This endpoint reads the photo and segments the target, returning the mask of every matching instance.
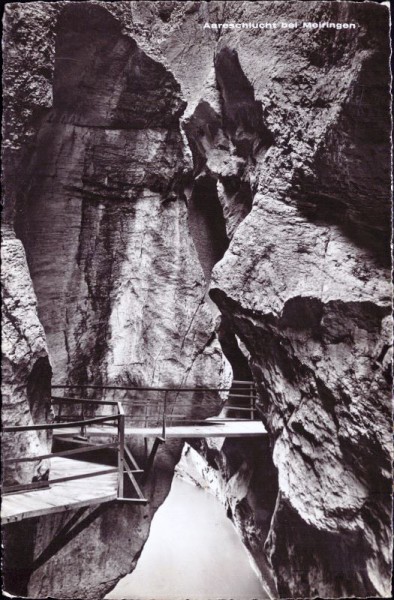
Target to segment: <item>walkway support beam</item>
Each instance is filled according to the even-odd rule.
[[[144,470],[143,479],[143,483],[147,483],[146,482],[150,473],[152,469],[155,457],[156,454],[159,447],[162,443],[165,443],[165,439],[161,437],[155,437],[155,439],[150,453],[146,464]]]

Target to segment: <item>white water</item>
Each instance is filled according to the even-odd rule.
[[[220,502],[212,495],[175,477],[169,496],[157,512],[152,522],[150,534],[134,572],[123,578],[106,598],[116,600],[124,599],[135,600],[259,600],[267,598],[260,581],[252,567],[246,550]]]

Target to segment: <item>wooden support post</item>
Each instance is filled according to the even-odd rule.
[[[144,426],[146,429],[148,425],[148,406],[149,408],[148,402],[147,402],[144,408],[144,415],[145,419]]]
[[[82,424],[80,432],[81,437],[86,437],[86,426]],[[81,404],[82,410],[82,420],[86,419],[85,418],[85,416],[84,403]],[[78,389],[79,393],[79,397],[81,397],[83,393],[83,390],[79,388]]]
[[[125,465],[127,470],[127,460],[129,460],[133,468],[132,471],[135,472],[143,472],[143,468],[141,470],[135,459],[132,453],[128,447],[127,443],[126,442],[124,446],[125,460]]]
[[[145,465],[148,459],[148,440],[145,436],[144,441],[144,463]]]
[[[125,432],[125,421],[124,410],[122,404],[118,401],[118,498],[123,498],[124,494],[124,454]]]
[[[136,494],[137,494],[137,498],[120,498],[119,496],[118,500],[126,500],[131,501],[138,502],[142,504],[146,504],[148,502],[146,498],[144,496],[132,471],[129,467],[125,461],[125,465],[126,469],[125,472],[128,476]]]

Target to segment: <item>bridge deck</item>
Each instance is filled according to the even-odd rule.
[[[186,439],[190,438],[235,437],[254,437],[266,434],[266,430],[261,421],[232,420],[219,422],[218,420],[207,421],[203,424],[195,425],[187,425],[167,426],[165,432],[166,438],[175,438]],[[154,427],[142,428],[125,426],[125,436],[152,438],[160,437],[162,434],[162,427]],[[90,426],[86,428],[86,435],[90,437],[108,435],[116,435],[117,431],[115,427],[109,426],[98,427]],[[54,435],[69,435],[77,432],[77,428],[71,427],[58,429]]]
[[[5,524],[46,514],[63,512],[94,504],[99,504],[117,499],[117,473],[109,473],[70,481],[55,483],[48,488],[2,496],[1,523]],[[67,458],[53,457],[51,461],[50,480],[71,475],[90,474],[103,469],[102,465]]]
[[[4,495],[2,500],[1,519],[2,525],[47,514],[65,512],[86,506],[104,503],[118,498],[118,476],[116,467],[109,473],[93,474],[103,470],[104,465],[57,456],[52,456],[51,461],[49,488],[24,491]],[[165,427],[165,439],[257,437],[267,433],[261,421],[235,420],[221,420],[217,418],[194,424],[187,423]],[[164,433],[162,427],[152,427],[146,428],[125,426],[124,437],[154,438],[158,441]],[[99,426],[95,423],[85,427],[87,437],[112,436],[116,437],[120,434],[117,427],[106,425]],[[80,434],[80,426],[56,427],[53,433],[54,437]],[[139,489],[138,497],[126,500],[139,503],[146,503],[146,499],[142,498],[142,493]],[[119,444],[124,447],[123,433]],[[68,477],[73,479],[66,481],[56,481]],[[157,449],[154,444],[153,458]],[[120,499],[125,500],[121,492]],[[134,479],[136,490],[138,486]]]

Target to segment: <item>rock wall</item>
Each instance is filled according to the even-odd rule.
[[[231,380],[231,371],[218,342],[210,309],[205,301],[206,281],[189,229],[185,190],[191,166],[180,128],[180,117],[185,108],[179,84],[163,64],[149,57],[135,40],[123,34],[120,22],[101,6],[77,5],[51,6],[48,12],[40,2],[26,12],[19,4],[9,8],[6,28],[10,46],[20,45],[34,26],[48,24],[46,44],[51,40],[55,47],[43,58],[38,48],[36,59],[47,60],[47,75],[51,70],[51,102],[47,110],[39,110],[31,103],[27,115],[14,114],[19,82],[7,84],[17,93],[8,103],[9,136],[16,143],[5,147],[9,180],[15,171],[13,161],[24,174],[7,207],[7,215],[24,245],[38,304],[38,316],[44,327],[56,383],[76,383],[150,385],[202,385],[216,387]],[[181,454],[182,441],[173,441],[161,448],[143,493],[150,499],[148,508],[113,504],[64,516],[43,517],[30,523],[29,543],[21,548],[24,524],[8,526],[6,580],[14,593],[39,597],[43,595],[96,598],[105,594],[121,576],[131,571],[148,535],[151,519],[170,489],[172,474]],[[188,406],[184,412],[190,417],[217,415],[223,400],[213,393],[201,409],[199,395],[181,396]],[[28,55],[23,65],[9,52],[6,74],[16,71],[28,74]],[[144,448],[132,441],[133,453],[143,461]],[[28,133],[33,121],[36,132],[30,148]],[[67,565],[67,577],[59,578],[59,565]]]
[[[270,447],[278,478],[277,500],[267,507],[259,486],[253,491],[253,502],[227,501],[248,546],[279,597],[390,595],[391,525],[390,283],[389,20],[387,8],[372,3],[300,2],[134,2],[38,3],[8,5],[5,22],[5,187],[9,200],[5,213],[24,245],[56,381],[215,385],[228,381],[229,371],[218,337],[233,357],[235,343],[247,354],[260,394],[259,409],[270,436]],[[27,550],[24,586],[32,596],[100,597],[132,568],[148,533],[150,519],[167,492],[181,448],[178,443],[163,452],[149,488],[153,504],[147,509],[107,506],[92,514],[79,533],[32,570]],[[204,29],[205,22],[263,22],[356,22],[356,29]],[[51,544],[51,533],[65,525],[63,516],[34,524],[35,558]],[[246,472],[259,449],[246,445],[232,450],[232,461],[244,460]],[[230,468],[225,449],[218,466],[226,481]],[[66,565],[71,578],[56,579],[58,564]],[[256,526],[256,514],[264,512],[264,533]],[[135,523],[135,533],[130,537],[123,524]],[[209,408],[211,415],[220,404],[218,397]],[[9,548],[19,536],[15,525]]]
[[[390,260],[389,90],[388,75],[387,15],[380,8],[370,5],[321,6],[314,11],[314,19],[324,19],[328,11],[334,21],[357,20],[363,34],[308,37],[300,49],[294,39],[300,32],[290,35],[293,57],[285,60],[286,49],[278,46],[265,53],[260,43],[260,54],[271,57],[259,67],[244,59],[245,68],[252,71],[265,106],[266,122],[276,141],[255,167],[259,175],[252,211],[237,229],[224,259],[214,270],[210,294],[250,352],[252,370],[260,390],[260,410],[271,437],[274,462],[278,470],[279,495],[265,548],[275,573],[279,594],[285,597],[390,595],[391,543],[391,409],[390,390],[391,306],[388,264]],[[271,67],[280,56],[281,73]],[[362,20],[373,13],[374,24]],[[225,36],[218,46],[229,43]]]
[[[42,117],[31,159],[26,167],[27,185],[19,202],[16,227],[26,249],[30,270],[38,298],[38,313],[46,332],[53,365],[55,382],[100,383],[122,382],[150,385],[190,383],[219,384],[223,369],[220,347],[212,335],[211,315],[204,301],[205,287],[204,278],[188,228],[183,179],[187,177],[188,162],[178,120],[185,107],[178,82],[162,64],[153,60],[130,38],[122,34],[120,24],[104,8],[69,4],[61,13],[57,22],[53,95],[53,108]]]
[[[4,229],[1,252],[2,266],[1,276],[2,298],[2,418],[3,426],[27,426],[50,419],[50,397],[51,373],[44,331],[37,317],[36,300],[31,281],[22,244],[14,236],[11,231]],[[43,432],[4,432],[2,438],[3,458],[31,457],[49,453],[51,442],[50,436]],[[48,478],[49,461],[43,460],[35,462],[3,464],[3,481],[5,485],[15,485]]]

